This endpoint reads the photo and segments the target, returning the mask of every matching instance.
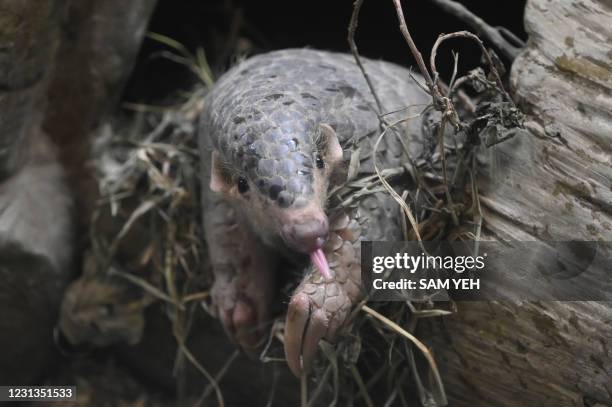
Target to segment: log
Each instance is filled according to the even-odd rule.
[[[0,0],[0,29],[0,313],[0,384],[27,384],[38,380],[53,359],[53,332],[63,291],[74,272],[74,202],[93,202],[97,194],[69,188],[75,179],[74,174],[83,175],[91,133],[97,122],[116,101],[138,51],[155,0],[133,1],[127,6],[118,1],[46,1]],[[57,148],[70,176],[67,184],[64,169],[57,157]]]
[[[140,0],[127,2],[119,0],[72,0],[65,5],[62,15],[62,28],[55,63],[49,71],[50,81],[46,97],[47,106],[42,126],[59,149],[59,160],[66,169],[68,182],[76,198],[77,224],[82,231],[86,228],[98,196],[97,184],[86,162],[90,157],[91,140],[96,128],[111,111],[116,108],[122,90],[133,68],[150,17],[157,0]]]
[[[484,219],[484,234],[500,240],[576,240],[608,242],[612,240],[612,71],[610,45],[612,34],[612,8],[608,0],[561,1],[528,0],[525,13],[525,23],[530,39],[527,47],[513,63],[511,76],[512,94],[529,117],[526,124],[529,134],[498,146],[500,167],[498,176],[483,175],[479,180]],[[612,325],[612,304],[603,302],[532,302],[519,303],[487,302],[459,303],[457,314],[445,320],[444,326],[436,322],[421,324],[421,333],[426,336],[442,366],[444,381],[453,406],[483,405],[594,406],[612,405]]]
[[[0,23],[0,41],[3,51],[0,55],[0,171],[0,328],[1,334],[0,379],[1,384],[25,384],[36,380],[44,366],[48,365],[52,351],[52,329],[63,287],[69,277],[72,252],[72,231],[70,217],[71,200],[63,180],[63,171],[56,161],[54,150],[40,126],[44,114],[40,107],[45,91],[45,67],[49,65],[54,53],[59,24],[59,8],[57,2],[38,3],[7,0],[2,2],[2,15]]]

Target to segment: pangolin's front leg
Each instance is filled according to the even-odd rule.
[[[327,280],[318,272],[311,268],[292,296],[286,318],[284,343],[287,362],[292,371],[299,376],[303,370],[307,370],[316,353],[318,342],[323,339],[333,342],[339,333],[347,327],[347,320],[353,305],[361,298],[361,254],[360,250],[361,224],[358,208],[339,211],[330,217],[330,237],[324,248],[333,278]]]
[[[215,279],[212,291],[212,298],[220,319],[229,337],[247,352],[255,350],[261,342],[265,331],[265,326],[269,320],[271,305],[274,298],[276,261],[278,256],[273,253],[256,237],[239,212],[235,210],[222,198],[212,198],[205,219],[205,230],[211,264]]]

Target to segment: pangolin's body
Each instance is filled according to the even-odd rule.
[[[351,55],[305,49],[290,49],[255,56],[234,67],[220,79],[208,97],[202,122],[203,130],[202,144],[218,149],[230,162],[241,164],[241,170],[250,175],[262,193],[281,206],[296,205],[302,196],[311,192],[312,153],[317,147],[315,141],[318,123],[328,123],[336,130],[340,144],[345,148],[354,143],[361,148],[362,171],[372,172],[370,156],[371,149],[380,130],[376,104],[364,78]],[[364,59],[366,68],[386,112],[401,111],[386,117],[388,121],[406,116],[406,106],[428,103],[427,95],[416,86],[406,69],[391,63]],[[395,137],[386,137],[379,149],[379,160],[388,168],[405,163],[401,146]],[[408,124],[408,134],[414,135],[414,140],[408,140],[413,157],[418,155],[421,143],[419,122],[415,120]]]
[[[290,233],[283,234],[285,222],[300,222],[300,217],[317,217],[317,211],[325,211],[329,178],[341,167],[346,167],[354,151],[359,148],[359,176],[374,173],[371,152],[380,132],[377,104],[362,74],[351,55],[305,49],[290,49],[255,56],[239,64],[222,76],[206,99],[201,124],[200,144],[204,165],[203,191],[205,229],[217,280],[221,281],[216,300],[226,327],[232,336],[240,336],[240,324],[249,319],[261,324],[266,307],[260,304],[256,293],[247,294],[250,281],[274,277],[272,273],[252,264],[271,264],[263,259],[255,261],[265,249],[280,249]],[[364,65],[382,104],[386,119],[390,123],[422,109],[405,110],[409,106],[426,106],[429,97],[414,83],[408,70],[391,63],[364,59]],[[398,206],[388,194],[380,192],[366,196],[359,205],[360,233],[358,239],[379,240],[400,238]],[[405,149],[394,134],[389,133],[379,145],[377,160],[383,168],[398,167],[406,163]],[[305,308],[311,316],[312,306],[325,308],[330,301],[307,297],[326,295],[324,290],[315,293],[310,283],[299,286],[311,291],[296,293],[288,314],[300,320]],[[411,157],[417,157],[422,151],[421,120],[410,120],[399,127]],[[224,231],[226,227],[242,229],[243,234],[255,236],[261,247],[248,251],[243,245],[248,239],[234,233],[234,238],[242,240],[241,246],[232,251],[232,241]],[[351,249],[347,270],[334,269],[336,277],[343,274],[358,285],[359,277],[353,266],[359,262],[358,254]],[[333,231],[322,236],[331,238],[323,249],[335,259],[331,269],[341,267],[335,250],[342,247]],[[337,139],[342,149],[340,163],[326,163],[330,154],[325,144]],[[219,185],[218,176],[211,176],[219,166],[224,172],[225,194],[212,193],[208,185]],[[329,321],[342,305],[334,304],[327,314],[326,329],[335,324]],[[286,351],[294,372],[298,371],[292,349]],[[288,332],[286,342],[298,337],[302,338],[301,332]],[[322,337],[334,336],[319,332],[315,342]],[[321,129],[330,129],[327,138],[323,137]],[[329,223],[321,227],[329,232]],[[354,300],[357,293],[347,295]],[[266,287],[274,287],[272,280]],[[288,329],[295,325],[288,321]],[[311,331],[318,325],[311,323]]]

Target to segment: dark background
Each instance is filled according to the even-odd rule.
[[[218,74],[224,71],[233,60],[236,48],[247,49],[252,53],[291,47],[307,47],[348,52],[347,29],[353,6],[353,0],[304,1],[270,0],[255,1],[243,0],[160,0],[148,30],[173,38],[192,50],[199,46],[203,48],[214,71]],[[177,64],[155,56],[167,47],[148,38],[144,44],[138,63],[126,91],[125,100],[137,102],[159,102],[178,89],[187,89],[196,80],[188,70]],[[361,11],[357,36],[357,44],[363,56],[388,60],[404,65],[413,65],[413,60],[399,30],[392,0],[366,0]],[[406,20],[415,42],[427,60],[432,46],[438,35],[468,28],[462,21],[441,11],[427,0],[403,0],[403,6]],[[524,0],[488,1],[462,0],[463,4],[493,26],[504,26],[525,40],[523,21]],[[452,68],[451,48],[459,51],[459,69],[464,72],[479,64],[480,54],[476,46],[465,40],[455,40],[446,43],[438,52],[438,66],[443,77],[450,76]]]

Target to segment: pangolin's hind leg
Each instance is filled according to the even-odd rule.
[[[275,273],[278,256],[271,252],[253,233],[240,214],[221,198],[216,197],[211,200],[205,220],[205,230],[211,264],[215,279],[212,291],[212,298],[219,317],[229,337],[247,352],[253,351],[261,344],[270,316],[271,305],[275,295]]]

